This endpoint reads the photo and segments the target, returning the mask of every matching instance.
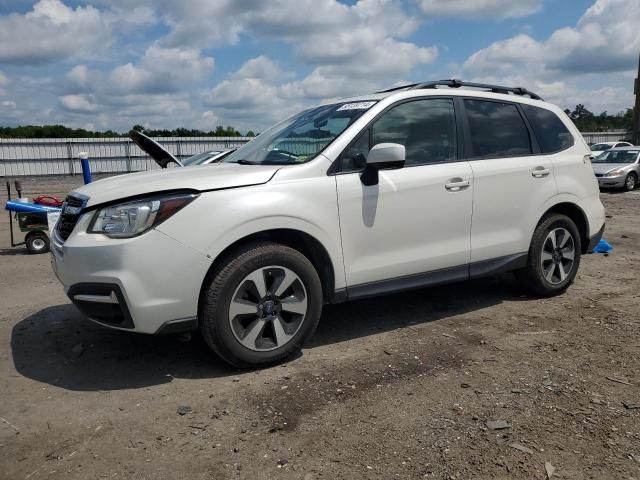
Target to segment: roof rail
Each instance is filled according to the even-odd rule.
[[[540,96],[522,87],[509,87],[496,85],[468,82],[463,81],[456,79],[450,79],[446,80],[442,80],[419,83],[395,87],[375,93],[387,93],[398,90],[405,89],[435,89],[439,87],[444,87],[455,88],[466,87],[480,89],[496,93],[507,94],[511,93],[517,95],[528,95],[531,99],[538,100],[543,100]]]
[[[387,93],[399,90],[412,88],[418,85],[417,83],[413,83],[415,84],[404,85],[393,87],[383,90],[375,92],[376,93]]]

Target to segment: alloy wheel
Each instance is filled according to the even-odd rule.
[[[228,317],[233,335],[245,347],[253,351],[268,351],[281,347],[291,341],[302,325],[304,321],[308,306],[306,289],[300,277],[291,269],[281,266],[268,266],[259,268],[246,276],[239,284],[232,297],[229,308]]]
[[[563,228],[557,228],[550,231],[543,244],[541,255],[541,265],[543,275],[547,282],[554,285],[562,283],[571,273],[574,265],[575,253],[575,242],[573,237],[567,229]]]

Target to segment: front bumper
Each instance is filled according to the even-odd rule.
[[[604,188],[621,188],[625,185],[626,175],[620,175],[615,177],[597,177],[599,187]]]
[[[97,234],[86,234],[86,228],[90,215],[83,215],[70,237],[63,243],[54,231],[51,240],[52,267],[72,302],[93,321],[109,327],[145,333],[175,332],[194,328],[197,324],[198,303],[201,286],[212,261],[202,254],[155,229],[140,236],[128,239],[113,239]]]

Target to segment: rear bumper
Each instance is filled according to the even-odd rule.
[[[603,224],[600,230],[593,236],[590,239],[587,251],[587,253],[591,253],[596,246],[598,244],[602,237],[605,229],[605,224]]]

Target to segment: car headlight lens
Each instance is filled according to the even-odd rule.
[[[610,177],[618,176],[624,174],[624,172],[622,169],[618,169],[606,173],[605,176]]]
[[[163,222],[196,198],[196,194],[186,193],[157,196],[147,198],[110,206],[97,210],[88,228],[88,233],[100,233],[112,238],[127,238],[139,235]]]

